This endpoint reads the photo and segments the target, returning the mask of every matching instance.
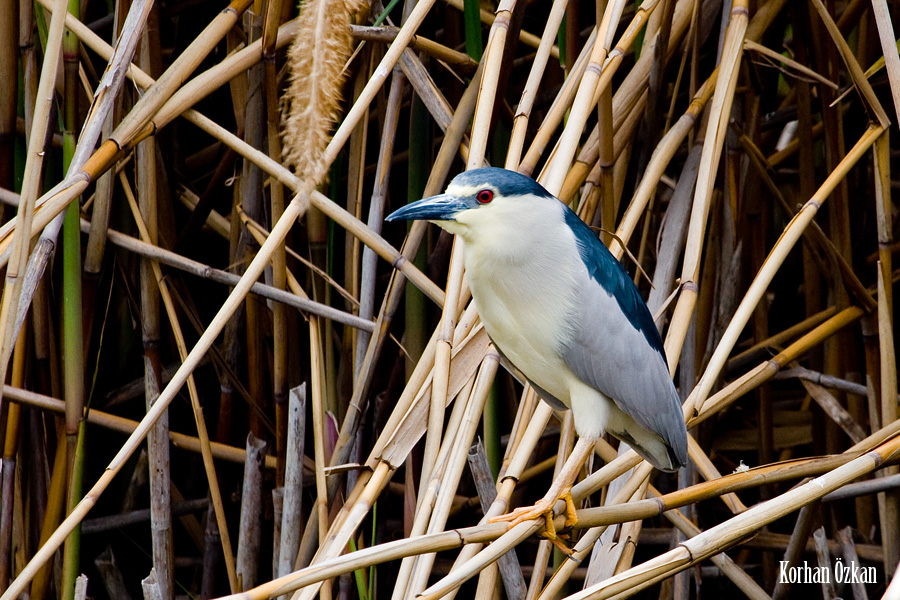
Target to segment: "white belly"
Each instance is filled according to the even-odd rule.
[[[493,265],[488,268],[466,268],[469,284],[483,323],[492,340],[514,365],[531,380],[570,407],[571,386],[575,376],[564,363],[560,354],[561,343],[566,333],[560,326],[570,322],[574,300],[560,290],[572,290],[565,280],[570,275],[557,269],[553,272],[542,269],[532,261],[527,264],[513,262]],[[467,249],[467,267],[471,260],[479,258]]]

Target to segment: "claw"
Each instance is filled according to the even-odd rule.
[[[546,531],[540,535],[545,537],[559,550],[564,554],[568,556],[574,556],[574,550],[565,545],[561,540],[559,536],[555,535],[552,537],[546,535]]]
[[[578,522],[574,503],[571,493],[571,488],[587,458],[593,451],[595,440],[591,438],[581,437],[552,484],[546,495],[533,506],[519,508],[507,514],[490,518],[488,522],[509,522],[511,528],[525,521],[542,518],[545,524],[541,535],[549,540],[564,553],[571,555],[572,551],[559,540],[564,537],[557,534],[553,521],[553,508],[559,499],[565,499],[565,528],[570,529]]]
[[[532,506],[518,508],[507,514],[490,518],[488,522],[509,522],[509,529],[523,522],[539,518],[544,518],[544,530],[540,532],[541,536],[552,542],[556,547],[567,555],[571,555],[573,551],[564,544],[560,539],[568,539],[568,535],[558,534],[553,521],[553,507],[558,499],[562,499],[566,502],[565,512],[566,518],[564,526],[566,530],[571,529],[578,521],[575,507],[570,488],[567,488],[564,492],[554,499],[545,498],[540,500]]]

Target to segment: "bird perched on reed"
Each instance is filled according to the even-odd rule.
[[[547,537],[555,538],[550,517],[557,499],[566,499],[568,525],[574,524],[575,516],[570,489],[598,438],[606,431],[628,444],[658,469],[671,472],[687,464],[687,439],[680,401],[671,379],[659,333],[640,294],[622,266],[577,215],[535,181],[521,174],[496,167],[466,171],[453,179],[443,194],[414,202],[392,213],[386,220],[409,219],[429,220],[463,239],[466,276],[485,329],[506,363],[524,376],[544,400],[556,409],[571,409],[579,441],[545,497],[532,507],[523,507],[498,519],[517,523],[542,516],[548,519]]]

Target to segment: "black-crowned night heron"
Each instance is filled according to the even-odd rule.
[[[502,357],[527,379],[543,399],[557,409],[571,408],[579,442],[545,497],[534,506],[521,508],[499,519],[517,522],[548,515],[559,498],[567,499],[568,524],[575,523],[570,489],[596,441],[606,431],[628,444],[658,469],[671,472],[688,463],[687,439],[680,401],[669,374],[661,339],[649,311],[628,274],[587,225],[577,215],[535,181],[519,173],[497,168],[484,168],[466,171],[453,179],[445,193],[415,202],[392,213],[386,220],[426,219],[463,238],[466,276],[483,325]]]

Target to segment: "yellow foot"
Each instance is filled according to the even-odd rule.
[[[572,555],[572,550],[563,544],[561,539],[567,539],[568,535],[558,535],[553,522],[553,507],[558,499],[564,499],[566,504],[565,511],[566,518],[564,526],[566,530],[571,529],[577,522],[576,510],[570,489],[567,489],[557,497],[540,499],[535,505],[527,507],[521,507],[507,514],[490,518],[488,522],[509,522],[509,527],[511,528],[523,522],[539,518],[544,518],[545,528],[540,534],[550,541],[559,549],[568,555]]]
[[[511,512],[506,514],[490,518],[489,523],[509,521],[509,527],[511,528],[523,522],[539,518],[546,518],[552,528],[552,515],[553,503],[544,498],[532,506],[518,508]]]

